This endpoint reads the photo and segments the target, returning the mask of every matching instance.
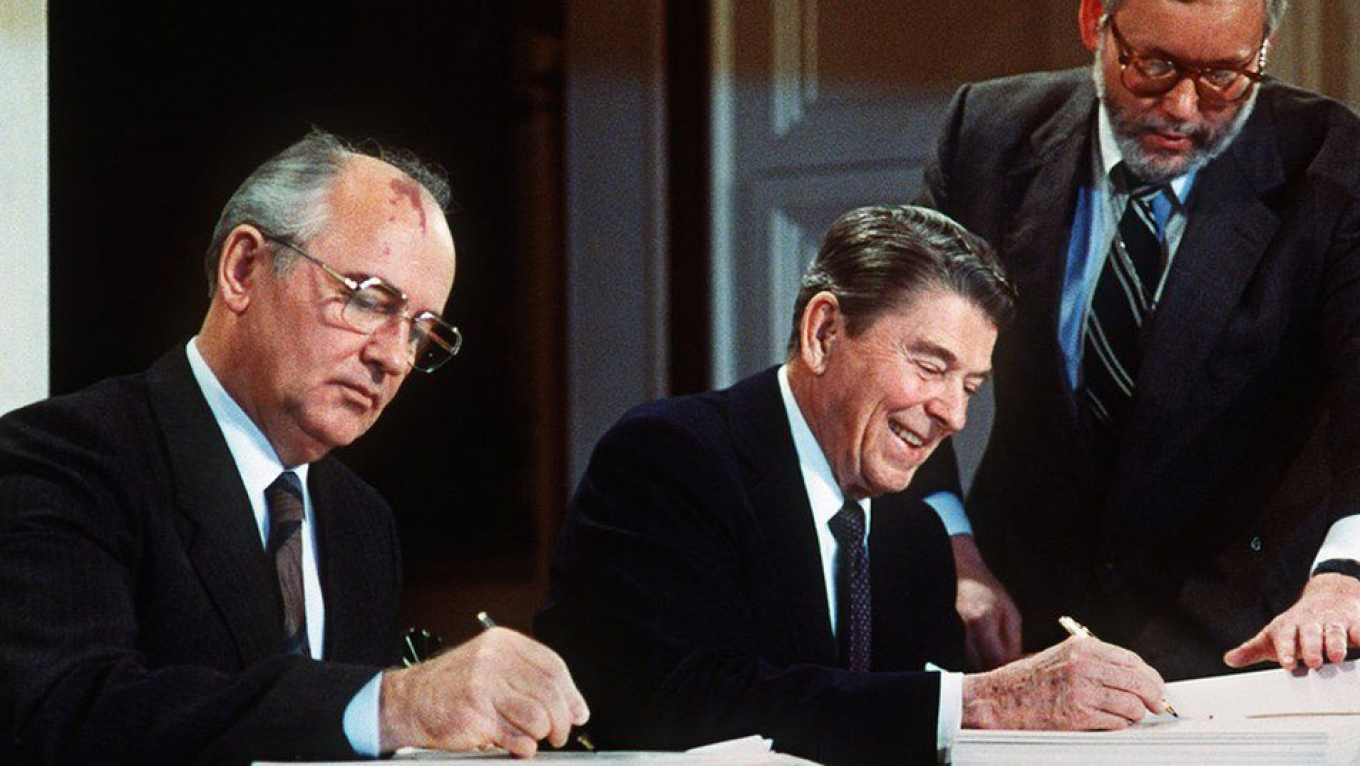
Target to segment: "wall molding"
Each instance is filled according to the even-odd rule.
[[[770,82],[773,82],[771,104],[771,123],[775,136],[783,136],[802,122],[807,111],[817,99],[819,87],[818,35],[818,0],[774,0],[773,14]]]

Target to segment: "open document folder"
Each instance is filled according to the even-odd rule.
[[[1169,683],[1166,696],[1182,717],[1154,716],[1128,729],[1113,732],[961,731],[950,754],[954,766],[1026,764],[1100,766],[1132,765],[1151,766],[1269,765],[1360,766],[1360,671],[1352,661],[1309,672],[1290,672],[1279,669]]]

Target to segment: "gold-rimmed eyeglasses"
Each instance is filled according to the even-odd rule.
[[[410,327],[407,339],[407,362],[414,369],[428,373],[434,371],[458,353],[463,343],[463,336],[458,329],[430,311],[422,311],[413,315],[408,311],[409,301],[406,294],[376,276],[358,275],[354,278],[345,275],[291,241],[260,231],[265,240],[294,252],[319,268],[344,289],[346,296],[340,314],[342,321],[355,332],[370,336],[394,321],[407,321]]]
[[[1113,16],[1108,16],[1108,25],[1118,49],[1118,62],[1121,68],[1121,81],[1125,88],[1135,95],[1142,97],[1160,96],[1172,90],[1183,79],[1188,77],[1194,82],[1198,98],[1207,104],[1219,106],[1240,102],[1249,95],[1254,85],[1264,82],[1267,50],[1267,42],[1263,40],[1254,58],[1256,70],[1247,69],[1251,62],[1244,62],[1238,66],[1196,67],[1183,64],[1172,59],[1145,56],[1136,52],[1122,35]]]

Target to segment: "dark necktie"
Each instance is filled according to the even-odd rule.
[[[1140,335],[1144,323],[1155,311],[1155,295],[1164,267],[1164,248],[1153,206],[1166,190],[1165,185],[1139,185],[1121,164],[1112,175],[1112,182],[1128,190],[1130,195],[1095,290],[1087,320],[1082,367],[1084,382],[1083,397],[1098,457],[1103,463],[1110,460],[1131,402],[1142,358]]]
[[[830,529],[837,542],[836,567],[836,589],[838,605],[838,641],[842,665],[853,671],[868,671],[870,667],[872,627],[871,592],[868,554],[865,544],[866,519],[864,511],[857,502],[849,500],[829,522]]]
[[[298,476],[293,471],[285,471],[264,491],[270,517],[268,551],[274,558],[282,601],[285,650],[290,653],[311,656],[307,631],[302,570],[302,550],[301,527],[303,512],[302,490]]]

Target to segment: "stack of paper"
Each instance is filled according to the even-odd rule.
[[[1115,766],[1155,764],[1159,766],[1265,765],[1354,766],[1360,763],[1360,671],[1350,662],[1313,671],[1291,673],[1278,669],[1167,684],[1168,697],[1182,717],[1156,716],[1121,732],[962,731],[951,753],[954,766],[1045,765]]]
[[[754,735],[749,737],[720,742],[692,749],[684,752],[636,751],[567,752],[543,750],[535,757],[535,761],[607,762],[611,766],[744,766],[748,764],[767,764],[771,766],[794,766],[808,762],[772,752],[772,740]],[[513,758],[502,751],[475,753],[451,753],[447,751],[412,749],[401,750],[394,757],[399,760],[417,760],[428,763],[461,763],[476,761],[471,766],[505,763],[524,764],[522,760]]]
[[[543,761],[604,764],[608,766],[819,766],[813,762],[772,751],[772,741],[754,734],[753,736],[711,744],[684,752],[633,751],[567,752],[548,750],[541,751],[531,760],[515,759],[504,751],[458,752],[405,748],[395,754],[393,761],[419,761],[424,766],[491,766],[499,764],[527,766]],[[355,762],[332,762],[313,766],[348,766]],[[283,764],[258,762],[254,766],[287,766]]]

